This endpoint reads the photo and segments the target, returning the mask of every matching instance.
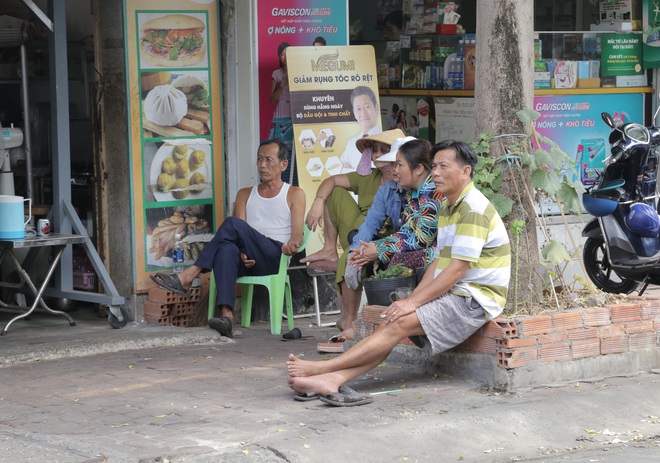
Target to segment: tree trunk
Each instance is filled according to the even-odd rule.
[[[477,133],[487,132],[499,136],[506,134],[521,134],[525,130],[515,115],[517,111],[533,105],[533,73],[534,65],[533,36],[533,2],[528,0],[479,0],[477,5],[476,34],[477,39],[475,97],[475,108]],[[535,211],[533,202],[524,189],[531,181],[529,171],[507,168],[503,173],[501,193],[515,201],[512,213],[504,219],[511,241],[513,263],[508,305],[516,308],[521,304],[530,304],[539,299],[541,283]],[[491,156],[498,158],[505,155],[512,143],[520,143],[521,138],[503,137],[491,145]],[[512,235],[510,225],[513,220],[523,220],[526,224],[518,239]]]

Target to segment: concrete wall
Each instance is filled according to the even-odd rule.
[[[132,255],[131,233],[132,219],[129,170],[125,56],[123,32],[124,28],[122,13],[123,9],[121,0],[95,0],[94,17],[97,27],[96,33],[98,81],[99,90],[98,97],[101,137],[100,170],[105,173],[105,195],[107,208],[101,211],[104,228],[100,233],[106,232],[107,243],[103,248],[105,262],[112,279],[120,294],[126,298],[125,307],[131,316],[135,314],[136,307],[134,278],[135,264]]]

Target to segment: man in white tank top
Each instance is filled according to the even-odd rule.
[[[305,205],[305,194],[301,189],[283,182],[281,175],[287,169],[288,148],[279,140],[269,140],[260,144],[257,155],[257,165],[261,181],[257,186],[240,189],[237,193],[233,217],[226,218],[212,239],[205,247],[194,264],[179,274],[158,273],[150,277],[161,287],[185,297],[195,277],[203,271],[213,270],[218,294],[217,304],[221,307],[221,317],[209,319],[209,325],[225,336],[231,337],[233,326],[233,308],[235,300],[235,282],[238,277],[246,275],[266,275],[277,273],[282,253],[289,255],[295,254],[302,242]]]

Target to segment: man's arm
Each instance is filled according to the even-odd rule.
[[[282,247],[282,252],[286,255],[292,255],[296,253],[301,245],[303,240],[303,222],[306,199],[304,191],[297,187],[291,186],[288,191],[287,198],[291,212],[291,237],[288,243],[284,244]]]
[[[446,293],[459,281],[464,277],[469,268],[470,262],[453,258],[450,263],[438,276],[434,278],[435,269],[437,264],[437,260],[428,268],[421,282],[410,297],[395,302],[381,315],[385,320],[386,323],[392,323],[397,319],[415,312],[418,307],[439,297]]]
[[[329,177],[323,180],[319,186],[309,212],[308,213],[305,222],[310,230],[316,230],[316,226],[323,226],[323,220],[324,204],[328,197],[336,186],[341,187],[346,189],[352,192],[352,188],[349,180],[347,174],[337,174]]]
[[[252,188],[244,188],[238,191],[235,202],[233,216],[242,220],[246,221],[246,204],[250,194]]]

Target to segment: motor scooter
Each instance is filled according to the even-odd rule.
[[[584,227],[582,234],[586,239],[583,249],[584,266],[588,276],[597,288],[609,293],[630,293],[636,290],[642,295],[649,284],[660,285],[660,219],[658,215],[658,195],[656,174],[658,165],[657,148],[660,144],[660,128],[653,126],[647,127],[637,123],[627,123],[617,126],[611,114],[603,112],[600,117],[612,130],[608,140],[611,147],[611,155],[605,159],[605,166],[598,175],[596,184],[583,195],[583,204],[587,212],[594,216]],[[657,117],[657,110],[653,120]]]

